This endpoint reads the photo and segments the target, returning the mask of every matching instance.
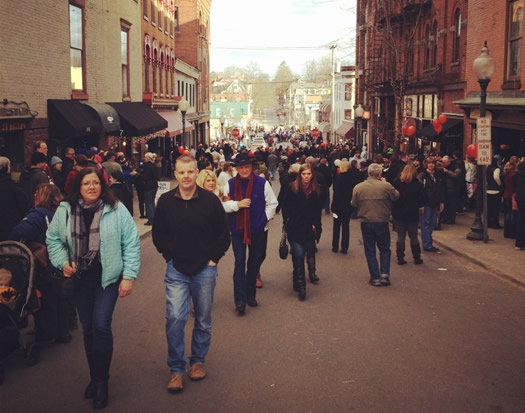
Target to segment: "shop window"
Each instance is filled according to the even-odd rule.
[[[71,87],[73,91],[84,91],[85,67],[85,60],[83,44],[84,44],[83,10],[83,9],[73,4],[69,4],[70,38],[70,59],[71,81]]]
[[[524,0],[510,0],[509,5],[508,34],[507,69],[507,79],[512,80],[519,79],[521,72],[523,25],[523,18]]]

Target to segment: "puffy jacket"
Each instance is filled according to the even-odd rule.
[[[113,210],[110,205],[105,204],[100,224],[100,253],[102,268],[102,284],[103,288],[117,281],[121,275],[126,279],[136,279],[140,268],[140,242],[136,224],[123,203],[117,202]],[[66,241],[73,257],[74,249],[71,236],[71,207],[69,202],[62,202],[56,211],[46,235],[46,242],[51,263],[55,268],[62,269],[68,260],[68,254],[66,248]]]

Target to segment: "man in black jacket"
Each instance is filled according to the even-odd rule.
[[[183,155],[177,159],[175,170],[178,187],[162,195],[158,202],[152,230],[153,242],[158,251],[162,254],[168,264],[165,279],[167,296],[166,331],[168,346],[168,363],[171,373],[168,391],[175,393],[183,390],[183,378],[186,371],[186,360],[184,356],[184,329],[190,310],[190,299],[194,301],[195,321],[192,338],[192,347],[188,375],[191,380],[201,380],[205,378],[204,361],[209,349],[211,338],[211,312],[217,272],[217,264],[229,247],[231,240],[225,212],[221,203],[216,195],[201,188],[196,185],[198,170],[196,160],[191,155]]]
[[[21,187],[14,182],[11,178],[10,160],[6,157],[0,157],[0,199],[3,199],[0,203],[0,215],[2,218],[0,221],[0,241],[4,241],[8,239],[8,235],[14,226],[20,222],[31,207],[29,200],[25,195]]]

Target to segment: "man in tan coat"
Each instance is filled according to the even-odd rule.
[[[374,163],[368,166],[368,179],[354,187],[351,205],[357,209],[357,215],[361,223],[361,228],[365,253],[371,278],[369,282],[374,287],[390,286],[390,259],[391,259],[389,222],[391,213],[392,203],[399,198],[399,192],[389,183],[382,178],[382,169],[381,165]],[[376,257],[376,244],[379,249],[380,257],[379,266]]]

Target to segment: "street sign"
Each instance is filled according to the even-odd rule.
[[[311,130],[311,135],[313,138],[317,138],[320,134],[320,131],[316,128],[315,128]]]
[[[236,138],[239,138],[240,136],[240,130],[238,128],[234,128],[232,131],[232,136]]]
[[[482,117],[484,118],[478,118],[476,122],[477,124],[477,142],[491,142],[491,119],[486,117]]]
[[[482,141],[478,141],[477,146],[477,164],[482,166],[491,164],[492,154],[492,145],[490,141],[488,142]]]

